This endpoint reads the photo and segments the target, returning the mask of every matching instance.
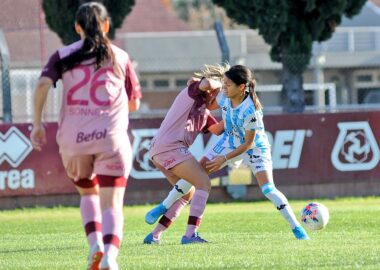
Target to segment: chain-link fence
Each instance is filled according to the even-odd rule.
[[[33,94],[40,74],[40,70],[15,69],[10,71],[9,82],[10,80],[11,94],[11,109],[13,122],[32,122],[33,118]],[[57,121],[58,111],[59,113],[61,90],[61,84],[57,84],[57,88],[50,90],[44,110],[44,117],[45,121]],[[0,94],[0,98],[3,99],[2,94]]]
[[[348,28],[338,28],[331,40],[321,44],[314,44],[310,60],[302,77],[293,78],[296,86],[290,85],[290,92],[302,84],[306,111],[315,110],[324,111],[356,108],[377,108],[380,103],[380,54],[376,48],[380,48],[380,28],[359,29]],[[134,60],[143,90],[142,108],[137,115],[163,115],[170,106],[178,92],[185,86],[188,79],[205,64],[214,64],[221,61],[221,54],[215,31],[193,31],[191,32],[178,32],[118,34],[115,44],[127,51]],[[33,107],[32,102],[33,94],[41,69],[47,60],[48,56],[61,46],[46,28],[41,31],[24,29],[15,31],[9,28],[4,35],[10,51],[10,70],[9,77],[6,73],[1,77],[10,83],[10,99],[6,95],[4,80],[0,86],[0,117],[4,118],[4,104],[10,108],[14,122],[32,122]],[[280,113],[285,100],[282,89],[286,78],[282,64],[274,62],[269,57],[269,48],[255,30],[238,30],[236,31],[226,31],[226,38],[230,48],[230,64],[244,64],[253,70],[256,76],[258,94],[267,112]],[[46,121],[57,121],[61,100],[61,84],[57,88],[50,91],[44,115]],[[300,64],[298,60],[299,55],[286,56],[288,70],[294,72]],[[303,55],[301,63],[306,61]],[[28,46],[30,42],[34,47]]]
[[[366,68],[356,70],[347,68],[338,70],[322,70],[323,81],[312,80],[314,71],[310,69],[304,73],[304,99],[306,111],[332,111],[363,108],[378,108],[380,101],[380,69]],[[142,107],[139,115],[163,115],[170,106],[179,91],[186,85],[186,81],[193,73],[147,75],[140,74],[143,91]],[[33,115],[33,93],[41,70],[12,69],[9,76],[11,91],[11,101],[12,117],[14,122],[31,122]],[[266,113],[278,113],[282,112],[283,99],[281,79],[281,72],[277,71],[266,72],[257,70],[258,83],[257,88],[258,95],[264,106]],[[57,121],[59,110],[61,103],[62,86],[59,82],[56,88],[50,90],[44,111],[44,121]],[[0,111],[3,115],[4,93],[0,90]]]

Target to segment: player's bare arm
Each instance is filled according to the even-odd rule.
[[[141,104],[140,99],[132,99],[134,100],[130,100],[128,103],[129,108],[129,112],[133,112],[137,111],[140,107]]]
[[[217,123],[209,127],[208,130],[209,131],[213,134],[217,135],[221,135],[224,131],[224,121],[222,120]]]
[[[199,89],[202,91],[207,91],[206,102],[207,109],[211,110],[215,110],[219,108],[219,106],[216,100],[216,96],[217,96],[222,86],[221,82],[213,79],[206,78],[202,78],[201,83],[200,81]]]
[[[34,96],[34,115],[33,128],[31,132],[30,137],[32,144],[33,148],[39,151],[41,151],[43,145],[46,144],[46,133],[44,128],[42,124],[42,114],[43,108],[47,98],[48,92],[53,83],[51,79],[47,77],[41,77],[38,82],[36,90]]]

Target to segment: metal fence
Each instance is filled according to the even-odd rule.
[[[348,89],[343,80],[330,75],[337,80],[323,81],[325,82],[304,83],[306,111],[333,111],[363,108],[380,108],[380,71],[374,70],[364,69],[353,77],[352,89]],[[33,93],[35,88],[40,74],[40,70],[17,69],[10,71],[11,100],[12,114],[13,122],[31,122],[33,115]],[[172,77],[176,75],[161,76],[160,81],[162,85],[158,84],[153,78],[153,86],[147,86],[143,87],[143,105],[139,113],[133,115],[136,117],[154,115],[164,115],[178,92],[184,85],[170,86],[169,81],[176,81]],[[267,113],[282,113],[281,101],[281,93],[282,85],[275,80],[276,84],[258,84],[257,91]],[[57,121],[61,102],[62,86],[59,82],[56,88],[50,89],[44,112],[44,121]],[[347,102],[353,99],[346,96],[351,92],[355,93],[357,102]],[[3,94],[0,90],[0,109],[3,110]],[[158,99],[161,99],[161,105],[157,107]],[[309,78],[310,74],[306,73],[304,77]],[[142,76],[143,81],[150,78]],[[185,75],[190,77],[191,73]],[[182,83],[177,80],[177,83]]]
[[[339,28],[330,40],[321,44],[315,43],[313,47],[312,58],[303,76],[306,111],[331,111],[363,108],[376,109],[380,108],[380,50],[380,27],[366,28],[347,28]],[[187,80],[206,63],[213,64],[221,61],[221,54],[215,33],[211,31],[191,31],[193,32],[157,33],[140,33],[120,34],[115,42],[119,46],[127,50],[135,62],[143,91],[142,109],[132,117],[163,115],[169,107],[177,94],[186,84]],[[1,76],[3,80],[0,86],[0,119],[4,122],[4,104],[10,108],[13,122],[31,122],[33,110],[32,100],[34,91],[43,63],[30,64],[48,57],[48,52],[53,52],[58,48],[51,45],[50,35],[45,35],[45,57],[31,56],[30,47],[24,44],[15,49],[16,45],[23,42],[25,36],[21,30],[9,30],[5,35],[5,41],[9,43],[11,62],[11,69],[9,74],[2,72]],[[255,30],[239,30],[237,31],[226,31],[226,38],[230,47],[231,64],[243,64],[255,71],[258,84],[258,93],[266,111],[270,113],[280,113],[283,100],[281,95],[282,83],[282,65],[269,60],[269,48]],[[46,104],[44,117],[45,121],[56,121],[61,103],[61,83],[50,92]],[[33,40],[39,36],[39,32],[34,30],[28,40]],[[7,81],[10,86],[10,98],[8,98],[6,89]],[[5,64],[0,58],[0,67]],[[1,53],[6,50],[1,48]]]
[[[33,118],[33,94],[40,74],[40,70],[16,69],[18,70],[11,70],[9,80],[10,80],[11,94],[11,102],[12,114],[13,122],[32,122]],[[44,121],[57,121],[58,114],[60,106],[60,99],[62,91],[62,85],[58,82],[57,88],[53,89],[49,92],[45,108],[44,109]],[[2,94],[0,94],[0,99],[2,99]]]

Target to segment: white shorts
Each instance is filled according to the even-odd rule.
[[[243,161],[246,166],[250,168],[254,175],[258,172],[263,171],[267,171],[272,170],[272,162],[270,150],[266,151],[265,152],[258,148],[253,148],[252,151],[248,151],[234,158],[229,160],[221,166],[223,167],[227,165],[233,169],[239,168]],[[233,149],[221,146],[217,143],[204,154],[207,159],[212,160],[216,156],[221,155],[225,155],[233,151]]]

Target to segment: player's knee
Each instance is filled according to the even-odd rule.
[[[208,182],[202,183],[202,184],[197,186],[196,189],[202,190],[207,192],[210,193],[211,189],[211,183],[210,181],[206,181]]]
[[[194,194],[195,190],[195,189],[193,186],[188,193],[182,197],[183,199],[189,202],[192,198]]]
[[[274,183],[272,182],[268,182],[270,183],[267,183],[261,186],[261,190],[264,195],[267,196],[272,193],[275,192],[276,192],[276,188]]]

